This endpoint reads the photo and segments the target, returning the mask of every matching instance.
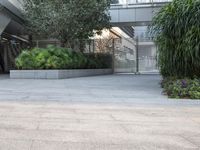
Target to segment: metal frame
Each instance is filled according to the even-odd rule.
[[[164,3],[168,3],[173,1],[171,0],[148,0],[148,2],[143,2],[139,0],[134,1],[136,2],[132,2],[129,0],[127,0],[123,3],[116,3],[118,4],[114,3],[116,4],[111,4],[111,6],[124,5],[134,5],[145,4],[149,5],[147,4],[158,4],[161,3],[159,4]]]

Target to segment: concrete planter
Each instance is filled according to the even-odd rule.
[[[83,77],[90,76],[103,75],[112,74],[112,69],[76,69],[72,70],[11,70],[10,73],[10,78],[13,79],[64,79],[68,78]]]

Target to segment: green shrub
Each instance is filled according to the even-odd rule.
[[[16,67],[19,69],[93,69],[106,68],[110,68],[112,60],[110,55],[108,54],[85,54],[77,52],[75,52],[69,49],[52,46],[51,45],[46,48],[34,48],[30,50],[24,50],[16,59]]]
[[[45,50],[41,50],[41,51],[35,49],[34,55],[35,57],[36,67],[34,68],[42,69],[49,68],[45,66],[47,65],[46,64],[49,57],[51,56],[49,52]]]
[[[36,67],[36,62],[34,57],[33,54],[26,50],[22,52],[21,55],[20,54],[18,58],[16,58],[16,66],[18,66],[18,68],[23,69],[35,69]]]
[[[160,10],[155,16],[152,22],[151,30],[152,36],[155,36],[155,41],[158,47],[159,62],[158,61],[161,72],[164,77],[173,76],[177,76],[181,78],[187,77],[192,78],[196,76],[200,77],[200,20],[199,22],[200,16],[200,0],[174,0],[162,8]]]
[[[112,56],[109,54],[96,53],[94,54],[87,54],[86,56],[88,61],[87,64],[88,68],[94,68],[98,69],[103,68],[112,68]]]
[[[196,99],[200,99],[200,80],[198,79],[178,79],[174,78],[170,77],[172,78],[165,78],[162,82],[162,84],[161,84],[164,89],[164,93],[168,95],[171,98],[187,98]]]
[[[158,49],[158,63],[161,73],[164,78],[162,82],[162,87],[164,88],[164,92],[170,97],[175,98],[185,98],[200,99],[200,82],[198,78],[200,77],[200,20],[199,22],[200,14],[200,0],[174,0],[162,8],[158,12],[154,17],[150,28],[150,32],[155,39]]]

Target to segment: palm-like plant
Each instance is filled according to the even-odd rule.
[[[150,28],[151,33],[155,37],[155,41],[158,47],[159,61],[159,65],[161,70],[161,74],[164,76],[190,77],[196,76],[200,77],[200,0],[175,0],[168,4],[161,9],[156,15],[153,19],[152,24]]]

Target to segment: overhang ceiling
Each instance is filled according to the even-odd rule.
[[[131,38],[134,38],[134,28],[131,26],[121,26],[123,27],[118,27]]]

